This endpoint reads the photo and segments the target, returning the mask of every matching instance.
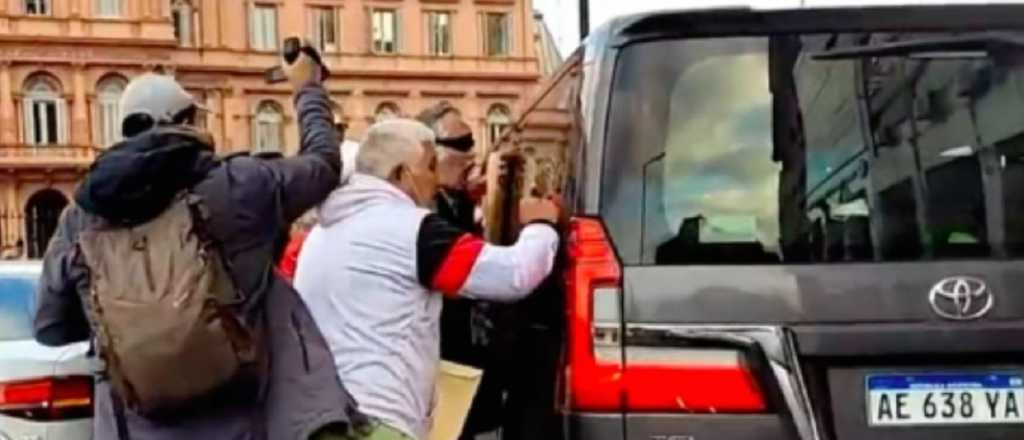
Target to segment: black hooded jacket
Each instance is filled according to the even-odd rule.
[[[50,346],[88,340],[91,334],[83,299],[89,292],[89,276],[74,245],[80,232],[89,228],[131,225],[147,221],[161,212],[177,193],[187,188],[202,198],[211,218],[204,226],[221,247],[237,285],[247,296],[246,310],[251,310],[252,319],[265,323],[265,341],[269,354],[269,371],[259,389],[220,394],[172,420],[152,420],[127,412],[131,440],[212,439],[264,440],[307,440],[316,429],[332,423],[346,423],[359,418],[355,403],[337,378],[331,353],[306,307],[291,286],[273,271],[273,243],[283,229],[303,213],[321,202],[338,185],[340,168],[339,136],[333,126],[328,94],[321,86],[309,85],[298,92],[296,99],[301,145],[296,158],[263,159],[242,155],[217,160],[208,136],[180,128],[162,128],[127,139],[98,158],[75,195],[75,204],[64,212],[45,256],[38,294],[34,327],[36,340]],[[95,395],[94,439],[117,439],[115,420],[107,382],[98,378]]]
[[[206,134],[179,127],[165,127],[148,132],[121,142],[102,154],[93,165],[75,194],[75,201],[82,209],[118,225],[133,225],[143,223],[157,216],[168,206],[176,194],[199,183],[213,169],[220,164],[214,153],[213,141]]]

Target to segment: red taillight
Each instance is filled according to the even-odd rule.
[[[600,287],[619,287],[621,283],[621,269],[612,248],[607,240],[602,224],[594,219],[578,218],[571,221],[567,245],[568,266],[566,271],[567,295],[569,362],[568,377],[570,405],[572,409],[592,411],[610,411],[619,409],[623,406],[622,373],[621,363],[612,359],[604,359],[598,362],[593,341],[593,292]]]
[[[0,413],[17,417],[34,420],[57,420],[92,417],[93,385],[92,378],[88,376],[70,376],[68,377],[53,377],[11,382],[0,382]]]
[[[628,356],[623,365],[621,326],[616,317],[607,312],[609,300],[617,311],[622,283],[621,267],[600,221],[589,218],[574,218],[571,223],[567,244],[568,266],[566,271],[568,327],[568,363],[567,374],[570,409],[577,411],[602,412],[637,411],[660,412],[704,412],[749,413],[766,411],[766,404],[755,379],[742,363],[742,353],[728,350],[679,350],[652,348],[653,355],[638,354],[634,357]]]

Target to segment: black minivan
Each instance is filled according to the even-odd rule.
[[[596,440],[721,440],[744,439],[844,440],[1024,439],[1024,5],[971,5],[886,7],[765,11],[742,9],[650,13],[617,19],[591,34],[505,140],[538,157],[529,167],[551,167],[571,213],[561,293],[560,362],[550,362],[558,427],[545,437]]]

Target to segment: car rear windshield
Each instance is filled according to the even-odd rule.
[[[0,277],[0,341],[32,339],[32,321],[36,281],[31,276],[5,276]]]
[[[898,261],[972,258],[1015,258],[1024,254],[1024,33],[887,33],[817,34],[663,40],[631,44],[622,50],[614,75],[601,208],[621,256],[630,264],[747,264]]]

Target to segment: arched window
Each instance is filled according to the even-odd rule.
[[[396,118],[400,116],[400,111],[397,105],[393,103],[389,102],[384,102],[378,106],[375,112],[374,118],[374,122],[381,122],[387,120]]]
[[[97,86],[97,137],[97,142],[100,147],[107,147],[121,140],[122,136],[121,124],[122,116],[120,105],[120,100],[127,84],[126,80],[117,76],[110,76],[100,81]]]
[[[262,101],[257,108],[254,120],[254,152],[278,152],[282,151],[283,141],[283,131],[284,119],[283,112],[280,106],[272,101]]]
[[[181,47],[193,47],[195,44],[195,36],[196,10],[190,0],[171,0],[171,10],[175,34],[176,39]]]
[[[489,145],[493,147],[497,143],[505,129],[512,124],[511,113],[506,106],[499,104],[495,104],[489,110],[486,117],[487,133],[487,138]]]
[[[44,189],[32,195],[26,204],[25,217],[28,248],[28,258],[37,259],[42,257],[57,226],[58,220],[68,201],[62,193],[53,189]]]
[[[56,79],[46,74],[36,74],[25,81],[22,113],[23,121],[23,138],[25,143],[32,146],[41,145],[67,144],[67,105],[61,94],[61,86]]]
[[[49,16],[53,14],[51,0],[25,0],[24,4],[26,15]]]

